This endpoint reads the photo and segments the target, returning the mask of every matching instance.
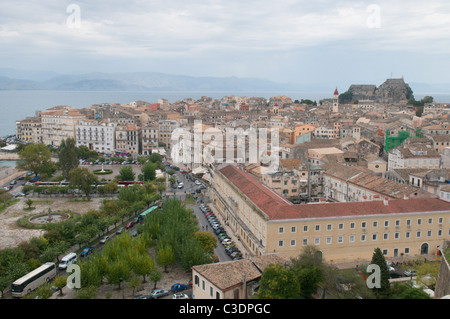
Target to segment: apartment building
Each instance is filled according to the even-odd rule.
[[[324,260],[331,262],[338,262],[362,260],[370,260],[375,248],[380,248],[386,257],[426,255],[431,254],[450,236],[450,203],[436,198],[336,203],[292,204],[271,189],[261,184],[255,177],[231,165],[214,171],[212,195],[213,204],[236,235],[252,255],[278,254],[287,257],[297,257],[304,245],[315,245],[320,251]]]
[[[163,120],[159,122],[159,126],[158,130],[159,134],[159,143],[163,143],[165,146],[165,148],[170,150],[172,145],[172,133],[175,129],[180,127],[180,125],[177,121],[173,120]]]
[[[408,184],[401,184],[377,175],[370,171],[359,167],[349,167],[337,164],[329,167],[323,174],[323,179],[324,193],[327,199],[334,201],[343,202],[357,201],[358,202],[384,199],[423,198],[437,197],[423,190]]]
[[[141,137],[142,139],[141,143],[142,147],[142,154],[145,155],[149,155],[153,152],[151,151],[158,148],[159,134],[159,126],[156,124],[147,124],[142,127]]]
[[[121,152],[132,154],[141,154],[141,128],[132,124],[126,125],[117,125],[115,134],[116,142],[116,151]]]
[[[325,126],[318,126],[320,127],[316,127],[314,131],[314,134],[316,138],[325,139],[332,139],[334,135],[334,133],[333,128],[323,127]]]
[[[388,169],[403,168],[424,168],[433,169],[440,168],[440,163],[441,157],[439,153],[434,150],[431,146],[418,144],[419,145],[404,145],[393,149],[389,151],[388,160]]]
[[[88,149],[103,153],[112,154],[115,150],[115,134],[116,124],[108,122],[102,122],[91,120],[90,121],[86,120],[87,121],[80,121],[78,125],[76,125],[76,143],[77,147],[83,145],[87,147]]]
[[[42,143],[42,130],[41,117],[29,117],[24,120],[20,121],[16,121],[16,135],[17,139],[23,142],[30,143]]]
[[[450,147],[450,135],[433,135],[435,136],[430,136],[430,139],[433,143],[433,147],[437,153],[442,153],[444,152],[446,147]]]
[[[42,142],[46,145],[60,146],[62,140],[66,140],[68,138],[75,138],[76,125],[81,121],[86,119],[86,117],[76,109],[66,106],[58,106],[41,113],[42,129]]]
[[[308,154],[309,162],[313,164],[318,166],[323,165],[325,164],[324,160],[327,155],[341,155],[345,153],[341,150],[337,148],[333,147],[329,148],[322,148],[310,149],[308,150]]]

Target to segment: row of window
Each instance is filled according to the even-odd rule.
[[[366,242],[368,237],[373,241],[377,241],[379,238],[379,233],[373,233],[370,237],[366,234],[360,234],[360,242]],[[333,244],[333,236],[325,236],[325,244]],[[345,235],[337,235],[337,243],[340,244],[344,243]],[[356,235],[353,234],[348,236],[348,242],[352,243],[356,242]],[[285,239],[278,239],[278,247],[280,248],[285,247]],[[296,239],[290,239],[289,242],[290,247],[294,247],[298,244]],[[321,237],[314,237],[314,245],[321,245]],[[412,232],[408,230],[405,234],[405,239],[412,239]],[[422,238],[422,230],[415,231],[415,238]],[[389,240],[390,234],[388,233],[382,233],[382,240]],[[310,243],[308,238],[302,238],[302,245],[306,246]],[[433,230],[429,230],[425,232],[427,237],[433,237]],[[399,240],[401,235],[400,232],[394,232],[394,239]],[[443,230],[439,229],[437,232],[437,236],[439,237],[443,236]],[[448,231],[448,235],[450,235],[450,228]]]
[[[200,280],[198,276],[196,275],[194,279],[194,284],[198,287],[200,287]],[[209,293],[210,297],[214,297],[214,290],[212,286],[209,286]],[[206,285],[205,280],[202,280],[201,285],[201,289],[204,291],[206,291]],[[215,297],[216,299],[220,299],[220,292],[218,291],[216,291]]]
[[[367,223],[368,222],[365,221],[361,222],[361,229],[367,229]],[[326,231],[331,231],[333,228],[333,224],[326,224]],[[401,220],[395,220],[394,224],[396,228],[401,226]],[[423,218],[417,218],[416,223],[418,225],[423,225]],[[285,233],[285,227],[281,226],[278,230],[278,233],[281,234]],[[350,229],[356,229],[356,223],[352,221],[349,225]],[[314,226],[314,231],[320,231],[322,225],[318,224]],[[438,219],[438,225],[443,225],[444,220],[443,216]],[[338,223],[338,230],[344,230],[344,223]],[[292,226],[290,233],[297,233],[297,226]],[[428,225],[432,225],[434,221],[433,218],[426,219]],[[385,219],[384,223],[384,227],[390,227],[390,221]],[[310,227],[311,226],[305,225],[303,227],[303,232],[308,232]],[[412,221],[413,220],[409,219],[405,221],[407,226],[412,226]],[[378,227],[378,221],[373,221],[372,225],[373,229]],[[449,221],[450,223],[450,218]]]

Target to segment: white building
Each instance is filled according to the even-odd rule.
[[[104,153],[108,153],[112,154],[115,150],[115,134],[116,124],[107,122],[90,121],[86,120],[87,121],[81,121],[76,127],[76,143],[77,147],[83,145],[87,147],[91,150]]]
[[[388,170],[399,168],[422,168],[435,169],[440,168],[440,163],[441,157],[439,153],[432,149],[425,146],[416,146],[414,147],[410,146],[407,148],[398,147],[389,151],[388,162]]]
[[[330,128],[321,126],[316,128],[315,127],[314,133],[316,138],[325,139],[333,139],[333,128]]]

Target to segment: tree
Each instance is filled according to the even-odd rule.
[[[21,162],[18,167],[32,172],[36,175],[43,173],[50,175],[54,169],[54,165],[51,159],[51,153],[47,146],[41,143],[39,144],[29,144],[19,152],[19,157]]]
[[[161,247],[160,247],[157,252],[156,259],[158,263],[159,264],[164,267],[164,272],[168,273],[167,267],[175,262],[175,256],[172,247],[166,245]]]
[[[128,286],[133,289],[133,291],[132,295],[134,295],[135,289],[141,284],[141,280],[136,276],[132,276],[128,281]]]
[[[149,279],[154,283],[154,288],[152,289],[156,289],[157,282],[159,282],[161,280],[162,276],[162,272],[156,267],[155,266],[149,275]]]
[[[67,281],[67,276],[58,276],[54,279],[53,284],[60,292],[60,296],[62,296],[63,295],[62,290],[64,286],[65,288]]]
[[[118,188],[118,184],[114,182],[110,182],[104,185],[104,190],[106,194],[112,194],[116,192],[117,192]]]
[[[96,158],[98,157],[98,153],[96,151],[90,150],[87,146],[83,145],[80,145],[77,149],[78,153],[78,157],[81,158],[86,159],[86,160],[90,158]]]
[[[292,264],[291,268],[296,275],[297,281],[300,285],[300,295],[302,298],[309,299],[317,290],[322,280],[323,276],[324,267],[322,260],[321,253],[313,246],[309,245],[304,247],[300,255],[296,258],[291,258]]]
[[[143,178],[144,181],[151,181],[155,180],[156,176],[156,170],[157,166],[156,164],[151,162],[148,162],[144,164],[142,168]]]
[[[69,173],[70,185],[72,188],[79,189],[84,192],[87,197],[89,197],[90,193],[92,192],[94,185],[98,184],[98,180],[96,176],[94,174],[90,173],[88,169],[84,168],[74,168],[76,169],[72,169]]]
[[[108,281],[108,283],[113,284],[117,284],[119,288],[120,291],[121,288],[121,284],[123,281],[127,281],[131,276],[132,275],[131,270],[128,264],[125,262],[121,260],[117,260],[112,262],[108,265],[107,270],[105,276]]]
[[[30,198],[26,200],[25,203],[28,207],[28,209],[31,209],[32,203],[33,205],[33,200]]]
[[[158,181],[157,184],[157,188],[160,194],[161,196],[164,191],[166,191],[167,187],[167,186],[165,181]]]
[[[199,231],[195,233],[194,234],[194,238],[201,244],[205,251],[209,252],[213,252],[214,250],[217,246],[217,240],[215,236],[210,232],[204,231]]]
[[[310,267],[306,267],[299,270],[296,274],[298,282],[300,286],[300,296],[305,299],[310,299],[314,293],[316,293],[318,286],[322,279],[322,271],[319,266],[312,266]]]
[[[98,290],[97,286],[88,286],[77,290],[76,299],[95,299],[96,295],[97,297]]]
[[[119,172],[119,180],[124,181],[134,181],[135,179],[135,174],[132,168],[132,167],[127,165],[127,166],[122,167]]]
[[[379,266],[381,274],[380,283],[380,288],[373,287],[374,296],[378,299],[387,299],[391,297],[391,293],[390,282],[389,283],[390,276],[386,261],[384,256],[380,248],[376,248],[374,251],[371,262],[371,264],[375,264]]]
[[[353,92],[349,91],[348,91],[339,95],[339,99],[338,97],[339,103],[343,104],[350,103],[353,99]]]
[[[153,163],[162,162],[162,156],[160,154],[156,153],[152,153],[149,157],[149,160]]]
[[[143,281],[145,284],[146,280],[146,276],[151,274],[154,270],[155,266],[155,264],[152,258],[147,254],[135,254],[131,260],[130,263],[131,268],[135,274],[139,275],[143,277]]]
[[[0,275],[0,290],[1,294],[0,298],[3,299],[4,295],[4,291],[8,288],[13,281],[13,279],[8,276],[7,275],[3,276]]]
[[[295,275],[293,271],[279,264],[271,265],[265,268],[261,276],[260,285],[258,294],[258,298],[265,299],[296,299],[300,291],[300,286]]]
[[[79,163],[78,160],[78,152],[75,141],[74,139],[69,137],[65,140],[62,140],[59,151],[59,167],[62,172],[63,178],[68,179],[69,177],[69,172],[73,169],[77,167]]]
[[[424,290],[420,288],[416,288],[412,287],[409,283],[406,283],[394,282],[391,289],[392,290],[392,294],[394,299],[432,299]]]
[[[425,283],[425,284],[433,290],[435,289],[435,285],[436,285],[439,272],[440,265],[439,263],[427,262],[422,262],[418,265],[417,270],[417,281]]]

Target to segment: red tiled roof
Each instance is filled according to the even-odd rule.
[[[264,185],[251,175],[237,168],[232,165],[228,165],[220,170],[223,175],[268,216],[270,220],[321,218],[352,216],[377,215],[390,214],[415,213],[446,211],[450,211],[450,203],[437,198],[408,199],[404,200],[389,200],[386,206],[382,200],[375,201],[359,202],[324,203],[306,204],[293,204],[287,201],[274,191]]]
[[[252,201],[256,205],[269,216],[272,211],[277,211],[283,207],[292,205],[292,204],[266,186],[261,183],[253,176],[237,168],[232,165],[228,165],[220,170],[223,175]]]

